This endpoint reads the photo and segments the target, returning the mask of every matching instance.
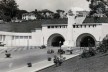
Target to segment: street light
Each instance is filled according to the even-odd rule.
[[[60,60],[61,58],[61,41],[59,42],[60,50]]]
[[[32,67],[31,59],[30,61],[29,61],[30,57],[29,55],[28,57],[28,59],[29,63],[28,61],[27,63],[28,67]],[[29,38],[28,36],[27,43],[27,49],[29,49]]]
[[[29,49],[29,39],[27,39],[27,49]]]
[[[81,50],[81,38],[80,41],[80,45],[79,43],[80,47],[80,52]]]
[[[88,48],[90,46],[89,41],[90,43],[90,39],[88,39]]]

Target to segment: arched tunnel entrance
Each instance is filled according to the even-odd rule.
[[[77,47],[94,47],[96,43],[96,41],[94,37],[95,36],[93,36],[90,34],[84,34],[80,35],[77,39],[76,44]]]
[[[48,46],[59,47],[61,45],[63,45],[63,43],[65,40],[63,36],[59,34],[54,34],[50,36],[48,40],[48,44],[47,42]],[[60,42],[61,42],[61,43],[60,44]]]

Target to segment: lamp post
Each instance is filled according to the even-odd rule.
[[[30,56],[28,56],[28,61],[30,62],[27,63],[28,67],[32,67],[32,62],[31,64]],[[29,37],[27,40],[27,49],[29,49]]]
[[[80,52],[81,50],[81,39],[80,42],[79,46],[80,44]]]
[[[29,49],[29,39],[27,39],[27,49]]]
[[[61,41],[59,42],[60,50],[60,60],[61,58]]]
[[[44,36],[43,38],[43,46],[44,44]]]
[[[89,44],[90,40],[89,38],[88,41],[88,49],[90,46],[90,42]]]

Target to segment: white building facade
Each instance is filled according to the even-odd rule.
[[[22,20],[35,20],[36,18],[35,14],[33,13],[24,13],[22,16]]]
[[[29,46],[27,45],[32,46],[39,46],[43,45],[50,46],[59,46],[61,42],[62,47],[81,47],[96,46],[96,45],[99,41],[103,41],[102,40],[108,33],[108,23],[83,23],[79,24],[79,23],[75,21],[77,21],[77,17],[76,19],[74,14],[72,15],[68,15],[68,21],[67,23],[53,24],[49,23],[51,24],[42,24],[42,28],[39,28],[34,31],[35,32],[27,33],[19,33],[9,32],[1,31],[0,34],[0,41],[4,43],[5,44],[7,44],[4,46]],[[80,18],[83,19],[85,18]]]

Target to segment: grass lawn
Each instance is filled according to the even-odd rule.
[[[57,67],[54,65],[45,69],[38,71],[39,72],[108,72],[108,53],[104,53],[106,54],[99,54],[95,56],[88,58],[81,58],[78,56],[68,60],[63,63],[62,66]]]

